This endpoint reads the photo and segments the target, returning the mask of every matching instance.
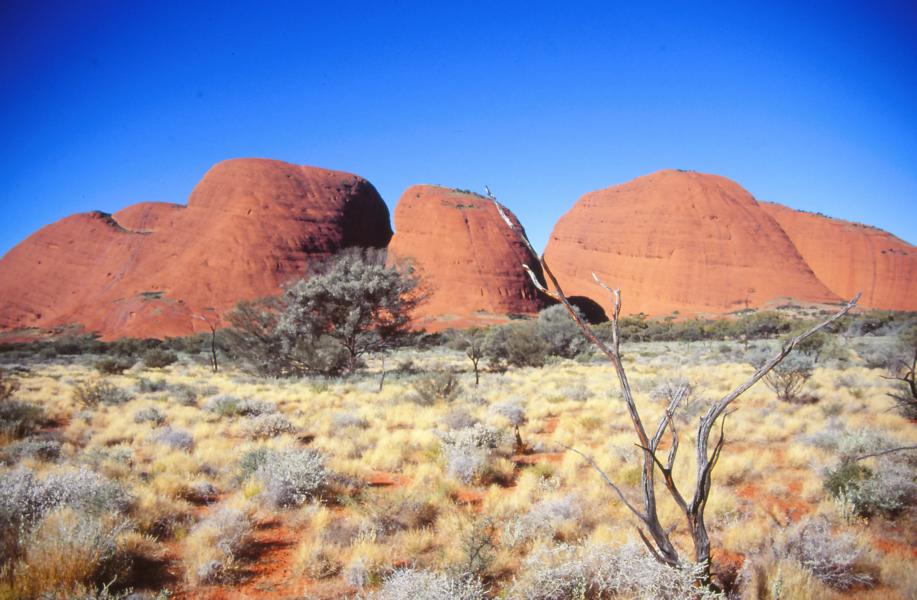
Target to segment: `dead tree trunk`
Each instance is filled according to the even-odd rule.
[[[607,357],[615,370],[636,439],[636,444],[643,452],[641,483],[642,508],[633,504],[607,474],[602,471],[591,457],[573,448],[566,448],[584,457],[638,520],[637,532],[649,551],[660,562],[674,567],[683,561],[671,538],[673,527],[665,527],[658,517],[655,472],[659,469],[666,490],[683,514],[692,540],[695,562],[703,567],[700,584],[710,587],[711,548],[704,515],[712,484],[712,474],[725,444],[725,420],[731,404],[743,393],[767,374],[803,341],[847,314],[857,303],[860,293],[835,314],[790,340],[746,381],[711,406],[700,420],[696,442],[697,468],[693,494],[688,499],[683,495],[672,476],[679,445],[679,438],[674,416],[688,389],[679,390],[673,397],[651,438],[649,437],[634,400],[621,357],[619,317],[621,308],[621,290],[610,288],[593,273],[596,283],[612,294],[614,302],[610,346],[599,339],[588,324],[577,314],[542,254],[539,262],[552,289],[546,289],[528,265],[523,265],[536,288],[562,304],[586,338]],[[486,190],[507,226],[515,232],[533,255],[538,256],[523,232],[516,228],[492,193]],[[657,455],[659,445],[668,431],[672,444],[663,463]],[[711,450],[710,437],[715,429],[719,431]]]

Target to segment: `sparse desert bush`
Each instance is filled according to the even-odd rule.
[[[1,404],[11,398],[14,393],[19,389],[19,384],[18,380],[11,376],[4,370],[0,368],[0,404]]]
[[[548,343],[539,335],[535,324],[531,322],[523,322],[504,325],[490,328],[487,332],[485,343],[485,353],[489,360],[496,364],[505,364],[515,367],[540,367],[544,365],[547,359],[549,351]]]
[[[479,423],[471,427],[447,432],[439,433],[442,441],[442,453],[445,459],[447,473],[465,483],[469,483],[485,472],[491,459],[504,441],[504,434],[498,430]]]
[[[24,550],[25,536],[47,514],[59,508],[70,508],[79,513],[90,515],[111,515],[123,513],[130,506],[131,498],[119,485],[87,469],[64,471],[53,473],[42,479],[36,476],[32,470],[20,468],[0,475],[0,563],[14,559]]]
[[[239,398],[235,396],[223,394],[209,398],[203,405],[203,410],[223,416],[241,416],[250,417],[268,414],[276,412],[276,406],[272,403],[260,400],[248,398]]]
[[[0,402],[0,435],[7,438],[19,438],[29,434],[39,427],[45,421],[45,412],[42,407],[32,403],[18,400],[7,399]]]
[[[189,432],[180,428],[166,427],[153,432],[149,439],[154,443],[162,444],[171,448],[188,452],[194,449],[194,436]]]
[[[571,319],[564,305],[557,304],[541,311],[538,316],[535,328],[537,335],[545,342],[548,354],[568,358],[572,358],[589,349],[591,344],[584,338],[576,325]],[[582,317],[582,311],[578,308],[574,307],[575,312]]]
[[[143,362],[146,367],[151,368],[163,368],[175,363],[178,359],[177,355],[172,351],[154,348],[146,351],[143,355]]]
[[[239,559],[241,555],[251,542],[252,524],[247,514],[241,510],[225,507],[216,510],[193,528],[184,543],[185,551],[185,570],[188,580],[194,584],[210,584],[229,581],[238,573]]]
[[[195,406],[197,402],[198,392],[194,387],[184,384],[175,384],[167,386],[167,391],[170,398],[171,399],[178,404],[185,406]]]
[[[370,422],[364,417],[350,413],[341,412],[331,415],[331,429],[336,430],[351,428],[364,429],[369,428]]]
[[[130,401],[131,397],[126,391],[111,383],[105,380],[96,380],[81,384],[74,385],[73,390],[73,396],[76,401],[89,409],[93,409],[103,404],[108,405],[117,405],[124,404]]]
[[[527,420],[525,408],[517,401],[510,400],[501,403],[495,404],[490,407],[490,411],[494,414],[506,419],[514,429],[514,433],[517,452],[521,452],[525,447],[520,432],[520,428]]]
[[[475,386],[479,385],[480,381],[480,362],[485,356],[485,344],[486,336],[484,330],[473,328],[472,329],[453,331],[449,334],[448,341],[449,346],[454,349],[463,352],[467,358],[471,361],[474,375],[475,375]]]
[[[487,589],[478,579],[471,577],[455,577],[442,573],[408,568],[396,570],[386,577],[380,589],[363,596],[367,600],[413,600],[421,598],[425,600],[482,600],[486,598]]]
[[[888,365],[888,369],[895,382],[895,390],[889,394],[893,401],[896,408],[901,415],[910,420],[917,420],[917,322],[906,327],[899,333],[895,353]]]
[[[32,530],[23,534],[21,557],[8,564],[5,570],[4,583],[0,583],[0,593],[5,597],[69,599],[102,582],[117,576],[128,566],[128,557],[118,549],[118,538],[131,527],[129,521],[116,517],[100,517],[89,515],[64,507],[47,514]]]
[[[280,414],[273,413],[258,415],[248,418],[244,425],[244,429],[247,436],[258,439],[275,437],[282,434],[294,432],[296,428],[287,418]]]
[[[165,414],[155,406],[153,406],[140,410],[134,413],[133,419],[135,423],[151,423],[155,426],[162,425],[166,419]]]
[[[120,374],[129,369],[135,364],[131,359],[106,357],[96,362],[95,365],[96,370],[103,375],[115,375]]]
[[[410,397],[413,403],[423,406],[430,406],[440,402],[451,402],[461,393],[461,386],[454,372],[447,370],[443,370],[417,380],[412,385],[413,393]]]
[[[538,548],[527,557],[508,594],[509,598],[524,600],[552,600],[574,598],[612,598],[623,597],[641,600],[722,600],[726,597],[712,590],[696,586],[696,581],[704,567],[688,564],[673,568],[661,564],[643,550],[632,544],[619,548],[593,544],[585,546],[563,544]]]
[[[828,522],[821,518],[811,518],[802,521],[788,531],[779,546],[778,555],[793,559],[822,582],[836,589],[847,590],[854,587],[871,585],[874,581],[872,576],[864,571],[860,564],[862,553],[860,545],[852,534],[832,532]]]
[[[254,476],[261,481],[265,498],[275,507],[297,506],[320,493],[328,483],[331,475],[325,466],[323,455],[311,449],[275,451],[266,453],[261,463],[254,472]]]
[[[480,421],[468,412],[466,408],[456,407],[445,415],[442,420],[442,424],[448,429],[462,429],[473,426]]]
[[[164,391],[167,387],[167,382],[163,379],[154,380],[142,377],[138,379],[136,387],[137,393],[154,393]]]
[[[0,462],[11,465],[25,459],[37,459],[45,461],[52,461],[57,460],[60,456],[62,444],[59,440],[36,437],[30,437],[10,444],[0,450]]]
[[[764,377],[764,381],[780,400],[793,403],[806,403],[811,401],[811,397],[803,396],[802,392],[805,385],[811,377],[814,369],[815,361],[813,356],[807,354],[797,353],[788,356]]]
[[[544,499],[535,503],[525,515],[517,515],[511,520],[504,524],[502,532],[502,539],[505,544],[512,547],[528,542],[538,537],[553,536],[563,524],[580,521],[583,517],[583,511],[580,500],[574,495],[570,494],[559,497]]]

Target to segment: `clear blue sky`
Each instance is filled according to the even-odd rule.
[[[917,244],[917,9],[914,1],[673,3],[403,2],[120,2],[1,0],[0,15],[0,254],[41,226],[74,212],[98,209],[110,212],[140,200],[183,202],[210,164],[231,157],[266,157],[354,172],[373,181],[391,208],[407,185],[433,183],[480,190],[485,182],[520,216],[537,247],[543,246],[555,221],[581,194],[664,168],[692,169],[729,176],[762,199],[876,225]]]

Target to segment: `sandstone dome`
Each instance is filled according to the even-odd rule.
[[[538,261],[502,219],[492,201],[476,194],[432,185],[417,185],[409,188],[402,195],[394,211],[395,233],[389,247],[390,260],[411,260],[424,282],[429,298],[416,312],[418,323],[431,330],[504,321],[509,314],[534,314],[544,306],[544,299],[534,287],[522,267],[523,263],[528,264],[540,275]],[[521,226],[515,216],[506,212],[521,231]]]
[[[546,249],[546,260],[568,295],[586,296],[598,302],[610,315],[613,302],[609,295],[592,281],[593,271],[610,286],[622,289],[622,313],[664,315],[678,311],[681,315],[720,314],[790,298],[820,303],[838,301],[840,297],[818,279],[779,224],[749,193],[733,181],[720,176],[674,170],[665,170],[585,195],[556,223]]]
[[[211,168],[192,192],[187,206],[163,203],[140,203],[109,215],[97,212],[73,215],[41,229],[0,258],[0,327],[7,329],[29,327],[49,328],[77,322],[109,339],[121,336],[158,337],[185,335],[208,327],[193,316],[198,314],[223,315],[239,301],[278,293],[283,283],[306,272],[309,263],[349,246],[384,247],[392,236],[388,210],[375,188],[367,181],[353,174],[262,159],[235,159],[222,162]]]

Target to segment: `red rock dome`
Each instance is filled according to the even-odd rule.
[[[818,279],[778,223],[745,189],[723,177],[692,172],[665,170],[583,196],[555,225],[546,250],[547,261],[568,295],[586,296],[596,301],[610,314],[612,299],[592,281],[593,271],[612,287],[622,288],[624,314],[644,312],[651,315],[724,313],[785,298],[818,302],[836,301],[840,298]]]
[[[761,203],[764,209],[775,218],[820,280],[835,293],[848,299],[861,290],[863,295],[859,306],[880,309],[917,311],[917,248],[882,230],[873,227],[795,210],[778,204]]]
[[[193,191],[187,206],[147,202],[123,209],[111,216],[100,213],[77,214],[41,229],[0,258],[0,328],[42,327],[47,328],[76,322],[108,339],[122,336],[159,337],[183,335],[206,329],[206,324],[192,317],[205,311],[219,315],[231,309],[240,300],[279,293],[282,283],[305,272],[310,261],[349,246],[384,247],[392,236],[388,210],[373,186],[356,175],[262,159],[236,159],[215,164]]]
[[[540,274],[537,258],[530,253],[503,221],[492,201],[476,194],[430,185],[417,185],[405,190],[394,211],[395,234],[389,247],[389,256],[396,260],[410,259],[423,279],[429,295],[428,301],[418,308],[417,317],[422,326],[433,330],[506,320],[507,313],[534,314],[543,307],[544,300],[532,284],[522,267],[523,263],[530,265]],[[507,211],[508,215],[521,230],[517,218]]]

